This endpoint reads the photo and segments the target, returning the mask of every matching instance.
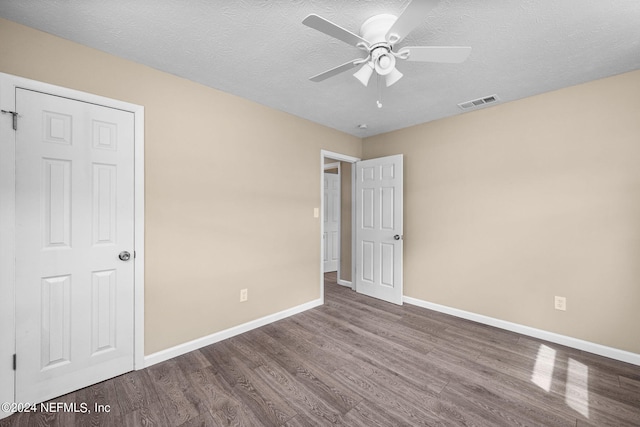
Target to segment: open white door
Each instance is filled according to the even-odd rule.
[[[339,233],[340,213],[340,174],[324,172],[324,210],[323,214],[324,226],[324,232],[323,236],[324,246],[324,273],[337,271],[338,265],[340,237]]]
[[[356,292],[397,304],[402,305],[403,287],[402,269],[403,258],[403,155],[385,157],[356,162],[356,243]]]
[[[132,370],[134,361],[134,113],[23,89],[16,89],[16,107],[20,113],[20,125],[16,135],[16,368],[16,402],[40,402]]]

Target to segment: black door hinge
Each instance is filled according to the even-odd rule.
[[[1,110],[0,111],[3,114],[10,114],[12,115],[13,123],[13,130],[17,130],[17,123],[18,113],[13,111]]]
[[[13,369],[15,372],[17,365],[17,361],[16,354],[13,354]]]

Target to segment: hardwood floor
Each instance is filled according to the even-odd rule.
[[[640,367],[620,362],[409,305],[397,306],[363,296],[336,284],[335,273],[326,275],[326,301],[325,305],[139,371],[129,373],[53,400],[59,402],[110,405],[110,413],[21,413],[0,421],[0,426],[212,426],[241,425],[294,427],[323,425],[370,426],[468,425],[489,426],[640,426]]]

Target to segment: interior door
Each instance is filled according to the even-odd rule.
[[[339,250],[340,238],[339,234],[340,212],[340,174],[324,172],[324,232],[323,236],[324,240],[324,272],[330,272],[337,271],[338,265]]]
[[[356,167],[356,292],[397,304],[402,305],[403,287],[402,269],[403,251],[403,155],[385,157],[357,162]]]
[[[133,113],[23,89],[16,89],[16,108],[21,114],[16,136],[16,402],[40,402],[132,370],[134,358],[134,267],[132,258],[134,245],[134,132]]]

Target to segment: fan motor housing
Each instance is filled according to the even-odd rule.
[[[396,16],[389,14],[379,14],[367,19],[362,25],[360,31],[360,36],[364,39],[370,42],[372,46],[379,44],[388,44],[386,37],[389,30],[398,18]]]

